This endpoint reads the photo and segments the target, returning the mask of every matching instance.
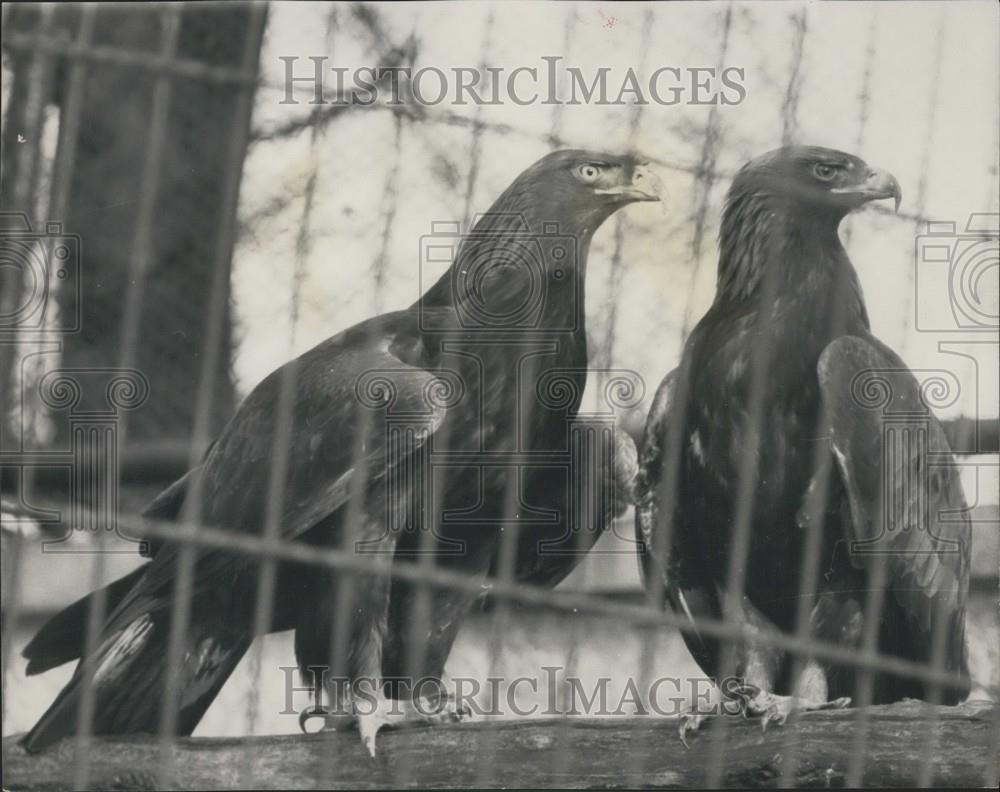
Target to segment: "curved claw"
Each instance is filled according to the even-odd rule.
[[[316,705],[301,711],[298,718],[299,727],[303,734],[313,733],[307,729],[306,724],[309,720],[319,717],[324,719],[324,725],[326,718],[329,714],[328,710],[324,707],[320,705]]]
[[[754,713],[762,716],[761,728],[764,733],[770,724],[784,725],[792,712],[804,712],[834,709],[841,709],[849,706],[851,701],[850,697],[844,697],[829,701],[819,702],[769,694],[765,694],[752,702],[752,709]]]
[[[776,706],[771,706],[765,713],[763,717],[761,726],[762,732],[766,733],[769,724],[773,722],[779,725],[783,725],[787,722],[788,712]]]
[[[376,759],[376,737],[385,722],[373,714],[371,715],[362,715],[358,717],[358,724],[363,746],[372,759]]]
[[[681,717],[681,723],[678,730],[679,738],[685,748],[689,750],[690,746],[687,741],[686,736],[688,732],[695,732],[699,730],[701,725],[706,716],[695,713],[690,713]]]
[[[342,729],[356,725],[356,720],[352,715],[337,714],[332,712],[322,705],[315,705],[304,710],[300,713],[298,718],[300,730],[306,734],[318,733],[322,731]],[[323,719],[323,725],[315,731],[310,731],[306,725],[309,721],[318,718]]]

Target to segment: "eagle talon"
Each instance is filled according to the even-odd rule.
[[[420,719],[428,723],[457,723],[472,718],[472,709],[466,704],[458,705],[454,696],[449,694],[440,699],[435,709],[427,714],[423,715]]]
[[[788,712],[780,708],[776,705],[771,705],[764,714],[761,725],[762,733],[766,733],[769,725],[773,722],[778,725],[783,725],[787,722]]]
[[[761,729],[766,733],[768,726],[773,723],[780,726],[785,724],[792,711],[803,712],[845,708],[850,704],[851,698],[844,697],[829,701],[817,701],[791,696],[784,696],[763,692],[749,701],[747,709],[748,714],[762,716]]]
[[[373,760],[376,759],[376,737],[381,728],[386,725],[386,720],[383,713],[377,711],[369,714],[358,715],[357,722],[363,745],[366,751]]]
[[[705,715],[698,713],[688,713],[682,717],[678,732],[680,740],[686,749],[690,750],[690,746],[686,738],[687,732],[697,732],[706,718]]]
[[[327,731],[341,731],[356,727],[357,723],[356,719],[353,715],[337,714],[332,712],[325,707],[318,705],[302,711],[298,718],[300,730],[305,734],[312,734]],[[306,725],[309,721],[318,718],[323,720],[323,726],[315,731],[310,731]]]

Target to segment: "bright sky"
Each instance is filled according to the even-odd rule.
[[[796,17],[805,14],[797,109],[798,141],[849,150],[896,175],[904,189],[901,211],[966,226],[973,213],[997,212],[998,74],[998,5],[988,3],[790,4],[735,5],[724,65],[745,68],[746,101],[716,110],[723,137],[718,166],[726,171],[782,142],[782,109],[795,56]],[[420,292],[419,242],[437,220],[462,220],[475,144],[470,128],[423,122],[396,124],[389,112],[355,110],[341,115],[310,143],[310,134],[255,145],[247,162],[240,212],[251,228],[239,244],[233,279],[240,345],[235,370],[244,392],[291,355],[373,313],[410,304]],[[614,85],[630,66],[642,78],[661,66],[710,67],[718,65],[726,4],[622,4],[446,3],[377,6],[393,44],[414,35],[420,44],[415,66],[542,66],[541,57],[557,55],[589,75],[607,65]],[[626,226],[619,270],[613,276],[614,220],[595,236],[588,275],[588,326],[597,347],[608,343],[612,280],[619,280],[612,362],[641,373],[650,392],[678,359],[684,315],[695,321],[712,301],[718,218],[728,179],[723,177],[710,194],[706,239],[699,261],[690,254],[696,182],[688,172],[661,168],[671,196],[663,214],[652,205],[631,206],[620,215]],[[998,414],[996,332],[942,332],[952,319],[947,263],[924,261],[923,227],[870,211],[851,219],[849,248],[864,285],[875,331],[917,370],[945,369],[956,377],[961,393],[940,413]],[[516,132],[483,134],[471,210],[483,211],[516,174],[549,149],[544,138],[555,126],[570,144],[614,150],[627,147],[634,107],[563,106],[507,104],[484,107],[444,105],[433,109],[512,127]],[[261,65],[268,86],[259,95],[254,124],[265,131],[307,114],[311,88],[300,89],[301,106],[282,105],[283,56],[300,56],[299,73],[307,73],[309,56],[328,56],[327,66],[375,66],[377,46],[344,5],[338,7],[336,29],[330,30],[328,3],[273,4]],[[640,110],[634,145],[655,159],[686,164],[697,163],[710,111],[707,106],[649,104]],[[997,316],[997,240],[962,242],[946,234],[944,246],[978,265],[973,298],[985,314]],[[313,169],[317,180],[306,255],[297,260],[296,241],[302,224],[305,186]],[[374,268],[384,249],[385,282],[380,299],[374,294]],[[387,184],[399,193],[394,216],[386,234]],[[870,62],[867,118],[860,98]],[[298,278],[298,321],[291,326]]]

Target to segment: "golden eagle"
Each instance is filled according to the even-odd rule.
[[[700,620],[728,618],[762,634],[806,630],[809,638],[857,650],[870,632],[878,651],[930,664],[935,640],[945,649],[939,663],[957,677],[968,674],[964,633],[968,584],[970,524],[957,470],[941,426],[928,409],[920,383],[900,358],[873,336],[858,277],[838,236],[838,225],[848,213],[875,199],[902,197],[896,178],[848,154],[823,148],[796,146],[772,151],[745,164],[732,181],[721,223],[717,291],[713,304],[686,341],[681,363],[659,386],[640,451],[636,529],[645,551],[642,560],[645,581],[685,620],[684,639],[703,672],[714,678],[728,672],[738,681],[745,710],[782,723],[793,705],[803,709],[847,705],[855,689],[857,669],[816,659],[798,664],[786,653],[763,643],[739,640],[726,660],[720,654],[720,642],[698,631]],[[925,697],[929,688],[919,681],[878,672],[871,681],[873,702]],[[941,701],[955,702],[968,691],[962,684],[941,689]],[[697,715],[682,724],[681,737],[701,721]]]
[[[351,549],[386,566],[431,558],[434,567],[486,577],[497,566],[502,530],[518,530],[522,512],[546,517],[521,527],[513,566],[515,578],[554,586],[571,571],[611,518],[610,508],[582,511],[587,524],[570,524],[569,494],[545,460],[565,450],[568,424],[578,411],[588,364],[583,288],[588,250],[593,233],[612,213],[631,202],[659,200],[660,181],[635,157],[565,149],[547,155],[518,176],[460,243],[448,270],[412,307],[369,319],[334,336],[270,375],[251,392],[197,467],[153,502],[146,513],[162,519],[177,517],[193,492],[202,522],[236,532],[263,535],[272,465],[284,465],[279,523],[281,541]],[[376,732],[393,717],[385,679],[441,677],[461,620],[478,594],[434,587],[425,616],[415,613],[416,587],[386,574],[348,574],[335,569],[279,564],[270,630],[294,629],[299,669],[329,668],[316,693],[349,698],[365,747],[374,756]],[[177,574],[178,546],[159,543],[148,564],[105,589],[110,610],[95,646],[93,731],[99,735],[158,731],[161,719],[172,596]],[[180,656],[176,733],[190,734],[254,638],[259,561],[219,549],[199,549],[189,590],[191,607]],[[89,601],[87,597],[54,618],[24,650],[33,674],[80,656]],[[83,681],[82,666],[23,742],[35,751],[75,731]],[[625,433],[618,433],[615,447],[623,469],[615,470],[614,454],[578,462],[597,470],[608,483],[628,487],[636,470]],[[282,446],[278,415],[283,376],[290,365],[294,385],[286,446]],[[544,399],[543,377],[562,377],[564,399]],[[330,668],[338,651],[346,658],[346,669]],[[359,708],[364,680],[372,707]],[[351,685],[336,684],[342,672]]]

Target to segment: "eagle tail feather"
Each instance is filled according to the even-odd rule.
[[[22,651],[22,655],[28,662],[25,673],[29,676],[39,674],[81,657],[85,646],[88,616],[97,592],[91,592],[52,616],[38,631]],[[105,613],[109,615],[141,579],[145,572],[144,565],[104,587]]]
[[[117,735],[159,732],[166,679],[169,632],[168,608],[154,612],[142,614],[104,641],[96,653],[92,683],[94,687],[94,715],[90,732],[96,735]],[[182,651],[177,689],[179,697],[175,736],[190,735],[250,645],[250,639],[246,631],[221,629],[218,624],[204,625],[193,624]],[[30,752],[40,751],[62,738],[76,734],[78,716],[84,690],[82,662],[69,682],[43,716],[20,742]]]

